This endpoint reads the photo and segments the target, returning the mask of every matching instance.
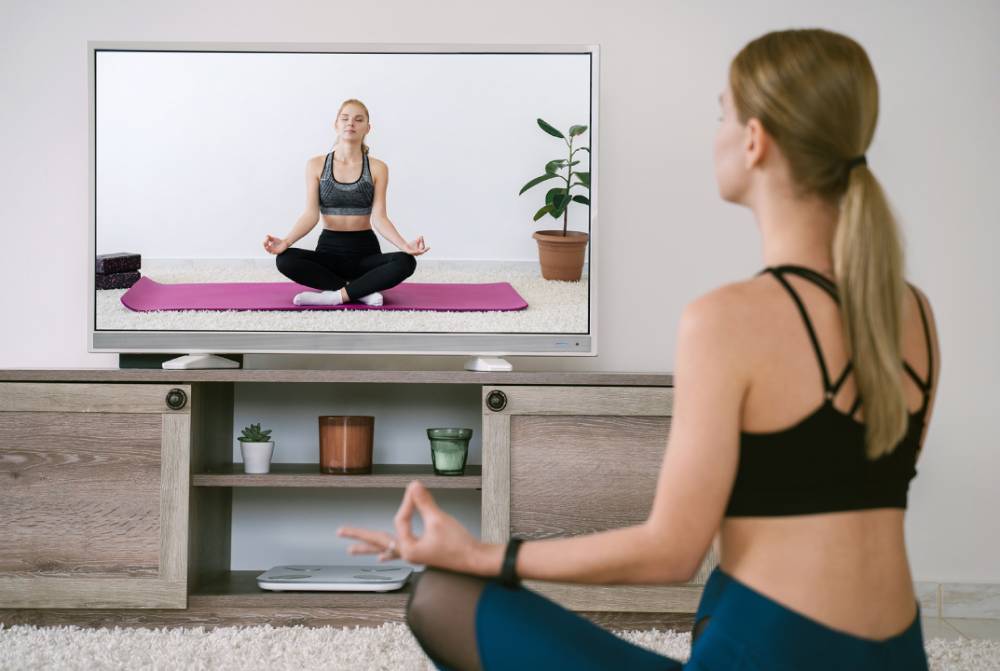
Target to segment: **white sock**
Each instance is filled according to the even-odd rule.
[[[383,306],[383,295],[378,292],[374,292],[365,296],[356,299],[360,302],[370,306]]]
[[[302,292],[294,296],[293,301],[294,305],[338,305],[343,303],[340,290],[334,291],[324,291],[320,292],[310,291]]]

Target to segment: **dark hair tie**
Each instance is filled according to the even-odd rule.
[[[855,167],[859,165],[867,165],[866,155],[861,155],[849,160],[847,166],[848,173]]]

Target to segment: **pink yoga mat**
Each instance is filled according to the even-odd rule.
[[[384,299],[383,306],[368,306],[360,303],[332,306],[298,306],[293,303],[294,294],[311,289],[292,282],[253,283],[162,284],[143,276],[122,296],[121,302],[132,311],[225,310],[410,310],[433,311],[513,311],[525,309],[528,305],[509,283],[462,284],[458,283],[404,283],[382,292]]]

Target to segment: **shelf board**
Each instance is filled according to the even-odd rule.
[[[226,571],[214,579],[207,581],[188,595],[188,608],[214,607],[251,608],[259,607],[270,608],[292,607],[297,608],[381,608],[404,607],[412,591],[413,576],[402,589],[386,592],[323,592],[297,591],[279,592],[260,589],[255,578],[267,569],[253,570]]]
[[[451,384],[490,385],[627,386],[643,386],[666,387],[673,386],[673,374],[662,372],[549,371],[476,372],[461,370],[310,370],[231,369],[199,370],[88,368],[79,369],[0,369],[0,382],[120,382],[192,383],[196,382],[339,383]]]
[[[418,479],[427,487],[433,489],[480,489],[482,485],[482,466],[467,464],[464,475],[454,476],[435,476],[430,464],[374,464],[372,474],[352,475],[337,475],[320,473],[318,463],[271,463],[270,474],[245,474],[241,462],[192,474],[191,485],[197,487],[303,487],[320,488],[335,487],[358,488],[405,488],[411,480]]]

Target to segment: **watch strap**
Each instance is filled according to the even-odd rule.
[[[499,582],[506,587],[513,589],[520,585],[520,580],[516,572],[516,560],[517,554],[523,539],[511,537],[507,544],[502,565],[501,572],[499,576]]]

